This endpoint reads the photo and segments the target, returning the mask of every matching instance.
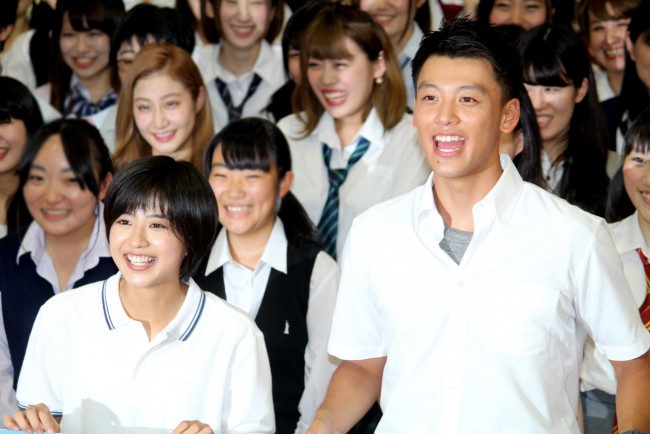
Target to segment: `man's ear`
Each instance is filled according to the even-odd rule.
[[[500,127],[501,133],[507,133],[512,132],[515,128],[519,121],[520,115],[520,103],[518,99],[514,98],[506,103],[503,108],[502,113],[502,117]]]

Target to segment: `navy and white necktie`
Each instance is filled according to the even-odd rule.
[[[243,108],[246,102],[250,99],[257,89],[263,79],[258,74],[254,73],[252,81],[244,98],[240,104],[236,107],[234,104],[226,83],[218,77],[214,79],[217,89],[226,107],[228,114],[228,123],[240,119],[242,116]]]
[[[339,190],[341,186],[344,182],[352,166],[360,160],[369,148],[370,143],[366,138],[361,138],[356,148],[349,159],[346,167],[339,169],[331,169],[330,164],[332,149],[324,143],[322,145],[322,152],[325,165],[328,171],[329,183],[328,197],[326,202],[317,227],[323,241],[324,249],[332,258],[336,259],[337,236],[338,232]]]

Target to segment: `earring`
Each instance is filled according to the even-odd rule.
[[[374,78],[376,79],[374,80],[377,85],[378,83],[378,85],[383,83],[384,79],[383,80],[383,76],[379,76],[381,77]]]

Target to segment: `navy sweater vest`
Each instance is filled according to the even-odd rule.
[[[16,385],[22,366],[29,338],[35,319],[40,308],[48,299],[55,294],[51,284],[36,273],[36,267],[29,253],[21,256],[17,265],[16,258],[20,245],[20,241],[26,233],[26,227],[18,233],[13,233],[0,240],[0,293],[4,323],[14,371],[14,389]],[[117,268],[111,258],[100,258],[99,263],[92,269],[86,271],[81,279],[74,283],[75,288],[108,278],[117,272]]]
[[[289,246],[287,253],[287,275],[272,269],[255,322],[264,335],[269,358],[272,377],[273,396],[276,424],[276,434],[293,434],[300,416],[298,405],[304,389],[304,355],[308,340],[307,326],[306,322],[310,289],[310,280],[316,257],[321,249],[314,247],[298,250]],[[195,280],[201,288],[226,300],[222,267],[205,276],[206,258]]]

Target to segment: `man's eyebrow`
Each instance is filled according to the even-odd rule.
[[[462,85],[457,88],[457,89],[462,90],[466,90],[477,91],[481,93],[486,93],[486,91],[482,86],[478,85],[471,85],[467,84],[469,85]],[[418,85],[418,90],[420,89],[427,88],[437,90],[439,89],[439,86],[433,83],[425,82],[423,82]]]

